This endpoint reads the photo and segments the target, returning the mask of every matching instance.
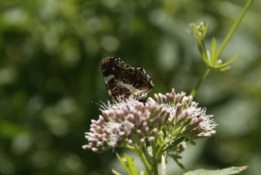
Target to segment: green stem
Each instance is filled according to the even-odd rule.
[[[154,157],[153,165],[153,169],[154,175],[158,175],[158,162],[156,158]]]
[[[141,160],[148,174],[150,174],[152,168],[150,164],[148,162],[145,156],[142,151],[142,149],[141,149],[136,146],[135,147],[135,152],[137,153]]]
[[[161,175],[166,175],[166,166],[165,157],[166,156],[162,155],[161,160]]]
[[[252,4],[253,0],[248,0],[244,7],[243,11],[241,13],[238,18],[233,25],[224,40],[216,54],[214,59],[216,63],[216,61],[220,56],[228,42],[239,25],[247,11],[251,4]],[[194,97],[199,87],[205,78],[206,78],[210,71],[210,68],[207,68],[205,72],[203,74],[193,90],[191,91],[190,95]]]
[[[227,35],[219,49],[215,57],[217,59],[219,58],[226,45],[233,34],[243,18],[249,7],[253,1],[254,0],[248,0],[244,7],[243,11],[241,13],[238,18],[235,22]]]
[[[194,97],[196,93],[196,92],[201,84],[205,79],[209,73],[210,72],[210,68],[208,66],[205,72],[204,72],[198,82],[195,87],[191,92],[190,95]]]
[[[158,175],[158,160],[156,154],[156,152],[157,148],[156,150],[157,146],[156,147],[157,143],[156,140],[152,145],[153,157],[152,155],[153,163],[153,167],[154,175]]]

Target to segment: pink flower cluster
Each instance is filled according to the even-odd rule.
[[[104,151],[113,147],[133,147],[137,145],[145,143],[149,144],[152,142],[156,142],[159,138],[164,142],[172,143],[176,140],[182,138],[193,139],[203,137],[208,137],[215,133],[214,129],[216,125],[210,115],[206,115],[206,110],[201,108],[197,107],[197,103],[193,101],[191,96],[186,96],[185,93],[175,93],[174,88],[171,93],[164,94],[154,94],[155,98],[149,98],[147,102],[141,102],[131,98],[114,104],[110,104],[101,106],[102,115],[100,115],[98,120],[92,120],[90,131],[86,133],[86,139],[88,140],[88,144],[83,146],[84,149],[91,149],[96,152]]]

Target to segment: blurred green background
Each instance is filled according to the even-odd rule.
[[[198,23],[205,20],[209,26],[208,35],[206,39],[207,43],[215,36],[219,46],[247,0],[182,0],[135,0],[131,1],[111,0],[0,0],[0,175],[43,175],[47,174],[64,175],[68,174],[86,175],[111,174],[111,168],[119,169],[115,154],[112,150],[99,154],[80,148],[87,143],[84,137],[84,132],[88,131],[91,119],[97,119],[99,114],[98,105],[91,103],[109,100],[100,69],[102,59],[109,56],[119,57],[132,66],[145,68],[153,80],[155,87],[149,95],[160,92],[165,93],[170,91],[173,86],[177,92],[183,91],[190,92],[206,68],[197,49],[194,38],[186,32],[191,22]],[[198,140],[196,146],[189,145],[184,154],[182,162],[188,170],[200,168],[213,169],[245,165],[251,166],[243,174],[259,175],[261,162],[261,107],[261,53],[260,49],[261,41],[261,22],[260,18],[261,0],[256,0],[253,4],[222,55],[222,59],[226,60],[239,53],[239,57],[232,63],[232,69],[225,72],[212,71],[200,88],[195,99],[200,106],[207,107],[209,114],[215,114],[215,120],[218,124],[216,135],[209,139]],[[170,174],[183,171],[176,167],[171,171],[175,162],[168,160]]]

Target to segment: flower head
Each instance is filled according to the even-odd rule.
[[[188,96],[184,93],[176,93],[172,88],[172,92],[164,95],[159,93],[154,95],[154,98],[149,98],[147,102],[141,102],[131,98],[119,102],[115,104],[107,103],[109,104],[101,106],[102,115],[100,115],[98,120],[92,120],[90,131],[86,133],[86,139],[88,140],[88,144],[83,146],[84,149],[91,149],[96,152],[104,151],[113,147],[121,146],[122,147],[134,147],[138,145],[148,145],[153,142],[158,143],[159,140],[164,146],[164,150],[169,149],[173,151],[173,144],[177,143],[180,148],[182,144],[184,145],[183,141],[203,137],[209,137],[216,132],[214,129],[216,125],[211,118],[211,115],[206,115],[206,109],[198,107],[196,102],[194,102],[191,96]],[[176,142],[181,139],[180,143]]]

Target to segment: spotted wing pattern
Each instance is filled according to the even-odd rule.
[[[143,68],[135,68],[129,65],[124,62],[119,58],[111,57],[107,57],[109,58],[105,58],[102,62],[102,72],[108,92],[108,93],[111,98],[113,102],[117,102],[121,99],[126,99],[132,96],[136,99],[138,100],[143,99],[147,96],[148,93],[153,87],[154,86],[151,79],[148,74],[147,74]]]

